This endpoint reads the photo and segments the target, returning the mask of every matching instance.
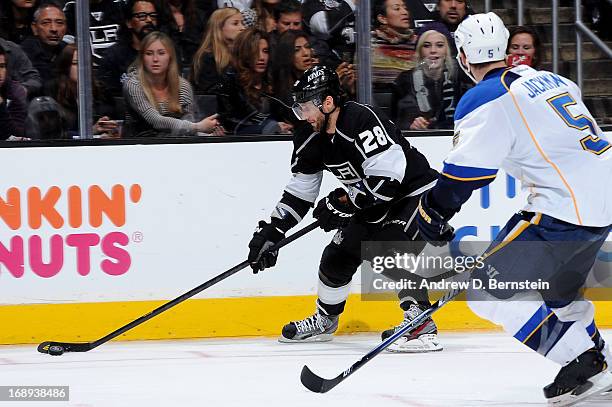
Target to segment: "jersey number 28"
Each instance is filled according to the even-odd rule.
[[[569,127],[581,130],[589,130],[589,135],[581,139],[580,142],[583,149],[597,155],[601,155],[612,147],[609,142],[598,137],[596,128],[593,119],[584,114],[576,116],[569,112],[568,107],[577,104],[570,94],[566,92],[546,100],[554,110]]]
[[[368,130],[364,131],[359,134],[359,137],[362,141],[365,153],[367,154],[375,150],[380,147],[384,146],[388,143],[388,139],[384,131],[379,126],[375,126],[372,131]]]

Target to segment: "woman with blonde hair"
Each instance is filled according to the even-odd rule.
[[[161,136],[182,136],[200,133],[211,133],[217,129],[219,125],[215,115],[206,118],[194,124],[194,102],[193,91],[189,82],[180,76],[173,42],[166,34],[159,32],[152,32],[143,39],[140,50],[132,71],[123,86],[124,97],[127,103],[126,126],[132,136],[140,137]]]
[[[190,76],[197,92],[202,93],[210,93],[214,85],[220,82],[221,76],[231,63],[233,43],[239,33],[245,29],[242,15],[236,8],[230,7],[215,10],[209,18],[206,28],[202,43],[193,58],[193,63]]]
[[[435,30],[430,30],[423,33],[419,38],[416,48],[417,66],[412,70],[403,72],[398,76],[393,85],[392,118],[400,129],[420,130],[436,128],[440,129],[452,128],[454,112],[460,96],[461,89],[455,63],[452,57],[449,45],[445,34]]]

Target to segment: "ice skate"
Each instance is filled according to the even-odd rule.
[[[543,389],[544,394],[548,401],[548,405],[557,407],[574,405],[585,400],[600,400],[608,396],[612,388],[612,374],[609,370],[603,354],[598,349],[594,348],[583,353],[570,363],[562,368],[556,377],[554,381]]]
[[[300,321],[293,321],[283,327],[282,333],[279,338],[279,342],[287,343],[306,342],[321,342],[332,341],[334,332],[338,329],[338,316],[328,316],[318,311],[314,314]]]
[[[610,365],[612,361],[612,356],[610,351],[609,346],[603,339],[600,333],[598,329],[593,337],[593,341],[596,343],[596,348],[601,351],[604,356],[607,367],[608,372],[612,372]],[[611,388],[599,394],[593,396],[588,400],[605,401],[609,401],[612,406],[612,388]]]
[[[424,322],[409,333],[405,334],[386,349],[391,352],[414,353],[420,353],[438,351],[444,349],[438,340],[437,333],[437,327],[432,319],[428,318]],[[404,320],[397,326],[383,332],[381,336],[383,341],[392,335],[400,329],[408,324],[425,310],[416,303],[411,305],[408,310],[404,311]]]

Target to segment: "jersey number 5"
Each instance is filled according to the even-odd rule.
[[[586,115],[582,114],[575,116],[568,110],[568,106],[576,105],[576,102],[569,93],[564,93],[546,100],[550,105],[561,118],[569,127],[581,130],[589,130],[589,135],[581,139],[580,142],[583,149],[597,155],[601,155],[612,147],[609,142],[598,137],[595,125],[592,119]]]
[[[389,142],[385,133],[379,126],[375,126],[372,131],[368,130],[364,131],[359,134],[359,138],[362,140],[364,151],[366,154],[371,152],[382,146],[386,145]]]

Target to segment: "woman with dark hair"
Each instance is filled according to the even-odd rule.
[[[174,29],[175,33],[173,40],[175,41],[176,47],[180,49],[180,54],[182,59],[181,66],[186,67],[190,66],[194,55],[198,49],[200,44],[202,32],[204,32],[205,22],[205,17],[203,12],[196,7],[195,0],[163,0],[163,7],[169,12],[170,26]]]
[[[4,49],[0,46],[0,139],[19,138],[24,137],[24,125],[26,117],[27,103],[27,97],[25,89],[17,82],[11,80],[8,71],[8,57]]]
[[[0,36],[7,40],[20,44],[26,38],[32,35],[31,25],[33,20],[33,15],[38,5],[39,0],[0,0]]]
[[[283,122],[278,122],[270,117],[270,107],[269,98],[264,95],[270,94],[271,88],[268,76],[269,48],[268,34],[264,31],[259,29],[249,29],[240,33],[235,41],[232,54],[232,69],[228,69],[222,80],[221,85],[217,92],[219,111],[223,125],[232,134],[264,134],[285,133],[289,131],[292,126]]]
[[[82,134],[79,130],[78,101],[78,64],[77,49],[74,44],[68,44],[59,55],[56,61],[55,72],[55,80],[47,85],[45,94],[51,96],[59,105],[61,109],[61,113],[64,123],[64,129],[65,135],[69,138],[78,137]],[[94,81],[93,86],[93,110],[95,123],[93,127],[93,134],[115,133],[117,127],[117,123],[108,119],[113,113],[112,103],[105,100],[96,83]]]
[[[313,65],[312,52],[308,36],[304,31],[289,30],[280,35],[275,51],[271,67],[272,87],[272,92],[275,98],[280,100],[272,105],[272,114],[278,121],[292,122],[296,120],[295,116],[289,107],[292,105],[292,88],[295,81],[301,77],[304,71],[308,69]]]
[[[276,21],[274,17],[274,10],[281,0],[255,0],[252,7],[256,12],[258,17],[257,24],[257,28],[258,28],[269,33],[276,29]]]
[[[404,0],[376,0],[374,4],[373,19],[373,30],[371,34],[372,42],[372,80],[376,88],[389,88],[397,76],[402,72],[412,69],[415,65],[415,47],[417,38],[411,27],[411,16]]]
[[[508,30],[510,31],[510,35],[506,52],[509,56],[507,62],[509,66],[513,66],[521,64],[529,65],[535,69],[539,69],[542,58],[541,42],[537,33],[532,28],[525,26],[518,26]]]
[[[168,35],[160,32],[152,32],[143,39],[137,59],[134,64],[135,69],[123,85],[124,94],[128,107],[126,116],[127,128],[132,136],[141,137],[166,136],[183,136],[217,132],[219,124],[215,114],[198,122],[194,122],[194,102],[193,91],[188,81],[180,76],[174,44]]]

